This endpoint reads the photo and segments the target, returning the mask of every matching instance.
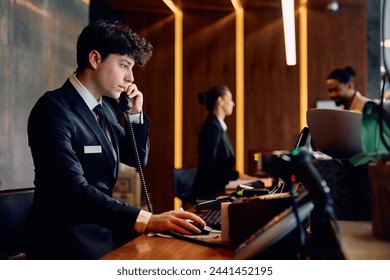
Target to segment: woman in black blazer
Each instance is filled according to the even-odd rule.
[[[198,142],[198,167],[192,191],[192,199],[207,197],[213,196],[224,191],[225,186],[229,181],[238,179],[251,180],[255,181],[260,179],[256,177],[250,176],[244,173],[239,173],[235,168],[235,156],[227,131],[227,127],[224,121],[225,117],[231,115],[235,104],[232,98],[232,94],[227,86],[216,86],[203,93],[198,93],[198,100],[201,105],[205,105],[208,112],[208,116],[203,125],[200,132]]]

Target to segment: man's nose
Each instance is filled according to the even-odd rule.
[[[132,71],[130,71],[125,77],[125,81],[130,84],[132,84],[134,81],[134,77]]]

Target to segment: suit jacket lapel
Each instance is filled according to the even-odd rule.
[[[89,109],[85,102],[71,84],[68,80],[67,82],[70,88],[67,92],[72,103],[73,103],[73,107],[75,111],[85,123],[92,131],[95,134],[103,148],[103,150],[112,166],[114,167],[114,174],[116,177],[117,169],[117,163],[112,152],[111,148],[111,144],[107,138],[103,133],[93,113]],[[114,132],[112,139],[114,143],[114,147],[118,146],[116,137]],[[112,128],[110,126],[111,131],[112,133]]]
[[[223,141],[227,147],[229,152],[232,154],[230,155],[234,157],[234,152],[228,133],[225,131],[224,131],[217,117],[213,114],[209,114],[209,118],[215,123],[219,126],[222,132]]]
[[[229,151],[232,153],[230,154],[234,156],[234,153],[230,139],[226,131],[225,130],[223,134],[224,140],[229,148]]]

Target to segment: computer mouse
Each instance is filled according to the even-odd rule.
[[[201,232],[202,233],[198,233],[194,232],[191,234],[202,235],[206,235],[210,233],[212,229],[213,228],[211,228],[207,226],[203,226],[195,222],[191,221],[190,222],[191,224],[198,228]]]

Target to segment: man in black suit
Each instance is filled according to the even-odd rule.
[[[77,41],[77,70],[60,88],[46,93],[39,99],[31,112],[28,122],[28,138],[35,167],[35,196],[29,222],[29,237],[27,259],[96,259],[114,249],[134,237],[145,232],[161,232],[173,230],[183,234],[200,231],[184,219],[190,219],[203,225],[203,220],[191,213],[183,211],[171,211],[159,214],[153,214],[116,200],[112,198],[112,189],[118,177],[119,161],[135,166],[135,157],[128,149],[122,147],[131,143],[117,118],[114,108],[103,97],[117,101],[123,91],[131,99],[132,107],[129,112],[132,120],[141,162],[146,165],[149,147],[148,136],[149,120],[142,110],[143,96],[135,84],[132,70],[135,65],[144,65],[152,55],[152,47],[145,39],[140,37],[127,26],[118,22],[114,23],[100,20],[84,28]],[[106,126],[102,128],[98,121],[105,118],[94,111],[95,107],[100,104],[106,118]]]

